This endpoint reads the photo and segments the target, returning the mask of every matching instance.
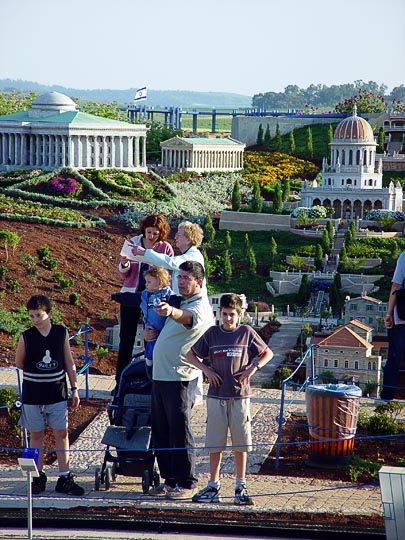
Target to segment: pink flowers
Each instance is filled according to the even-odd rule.
[[[256,306],[258,312],[266,312],[270,311],[270,309],[267,303],[262,301],[249,301],[248,304],[247,310],[248,312],[252,312],[256,311]]]
[[[77,181],[73,178],[66,178],[55,176],[49,182],[50,188],[60,194],[65,195],[71,195],[75,193],[80,187]]]

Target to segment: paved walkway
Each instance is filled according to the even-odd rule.
[[[230,452],[225,454],[221,470],[221,480],[223,500],[221,506],[226,510],[245,513],[258,512],[273,512],[337,513],[349,515],[382,515],[381,499],[379,486],[361,487],[342,482],[320,481],[311,478],[279,477],[276,472],[268,476],[257,475],[258,471],[275,443],[278,425],[277,420],[280,403],[280,391],[260,388],[260,384],[271,379],[274,368],[268,365],[257,376],[252,403],[252,418],[254,449],[249,455],[247,477],[249,491],[255,502],[255,507],[238,507],[233,504],[234,478],[233,458]],[[96,506],[103,507],[136,505],[137,507],[156,508],[157,503],[161,508],[203,508],[207,511],[218,509],[218,505],[197,504],[190,501],[173,501],[157,500],[142,493],[141,478],[119,476],[110,490],[95,491],[94,480],[95,468],[102,463],[105,448],[100,441],[108,425],[107,412],[102,412],[97,418],[82,434],[72,447],[72,468],[85,489],[85,495],[81,498],[64,496],[53,491],[57,473],[56,466],[47,467],[48,480],[47,492],[34,498],[34,508],[64,508],[80,506]],[[17,466],[10,467],[2,466],[0,470],[0,508],[26,508],[26,480]],[[208,456],[203,449],[206,417],[205,403],[194,408],[192,420],[197,449],[197,469],[200,487],[207,485],[209,468]],[[270,345],[275,354],[275,365],[284,358],[284,353],[294,346],[301,322],[284,320],[280,331],[271,338]],[[113,377],[90,375],[90,398],[109,399],[114,383]],[[1,369],[0,374],[0,386],[16,386],[16,372],[12,369]],[[304,396],[296,396],[290,411],[305,411]],[[84,395],[85,377],[79,377],[80,394]]]

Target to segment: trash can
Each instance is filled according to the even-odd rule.
[[[359,406],[362,393],[360,388],[354,385],[336,384],[320,384],[306,386],[306,408],[308,421],[310,446],[309,453],[309,459],[305,462],[309,467],[328,468],[346,468],[350,462],[353,451],[355,434],[356,434]]]

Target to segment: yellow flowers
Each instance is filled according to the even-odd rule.
[[[247,151],[244,155],[244,167],[243,176],[249,183],[258,180],[261,186],[268,186],[280,180],[296,178],[304,178],[308,175],[316,175],[319,171],[318,167],[311,162],[278,152],[253,152]]]

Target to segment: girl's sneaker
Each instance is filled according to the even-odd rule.
[[[192,502],[207,503],[214,503],[221,502],[220,490],[214,487],[208,486],[203,489],[198,493],[192,497]]]
[[[32,488],[32,494],[37,495],[45,491],[46,486],[47,478],[46,474],[42,471],[39,472],[40,477],[34,477],[31,484]]]
[[[56,492],[68,494],[68,495],[81,496],[84,494],[84,489],[80,486],[74,481],[74,477],[72,473],[67,474],[69,475],[59,477],[55,489]]]

